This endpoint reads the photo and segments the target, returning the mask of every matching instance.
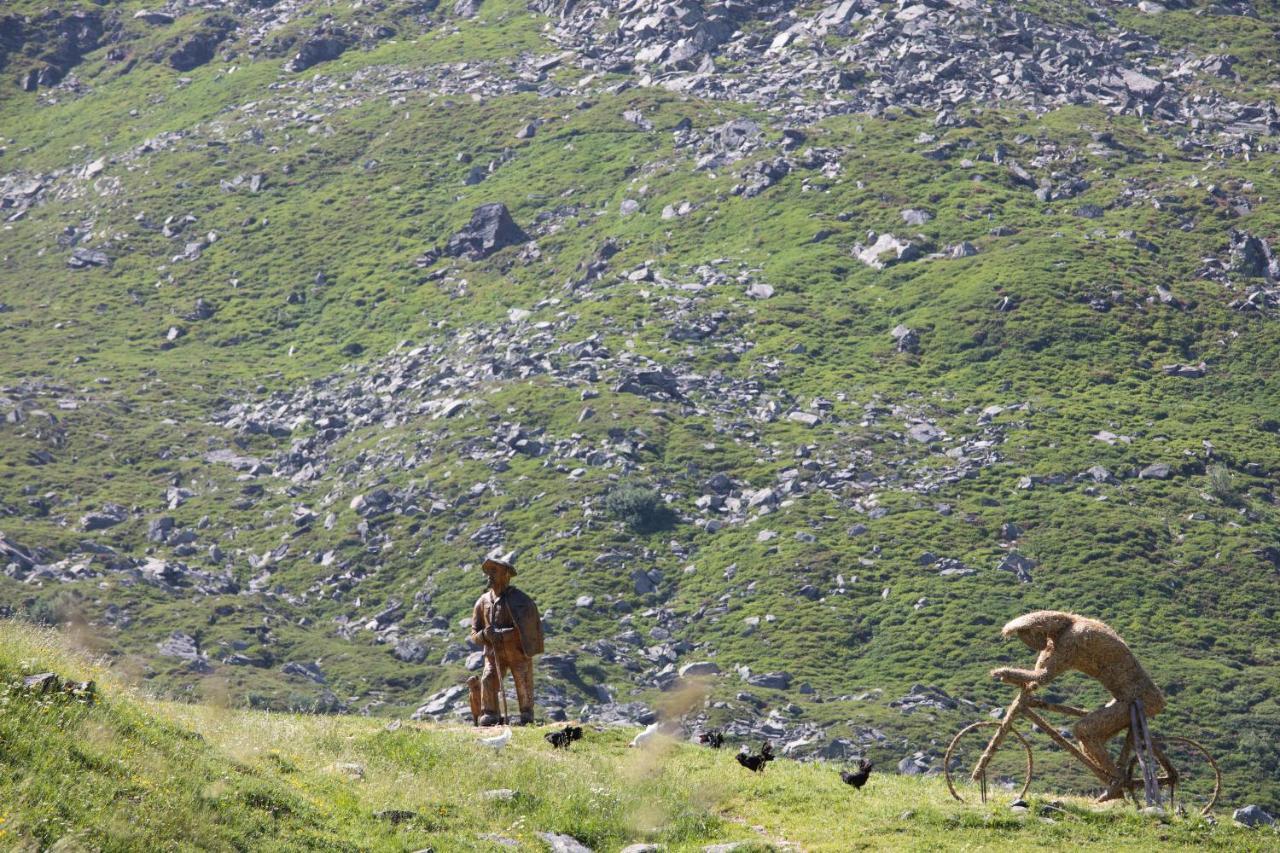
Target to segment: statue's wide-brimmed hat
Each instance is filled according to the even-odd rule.
[[[517,572],[514,566],[506,560],[490,557],[485,559],[481,567],[483,572],[487,573],[492,570],[498,568],[503,568],[507,570],[512,577],[516,576]]]

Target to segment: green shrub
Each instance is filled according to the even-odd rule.
[[[76,591],[59,589],[28,602],[20,614],[28,621],[40,626],[49,627],[56,626],[73,618],[79,611],[80,596]]]
[[[1226,505],[1237,505],[1240,501],[1240,496],[1236,490],[1230,471],[1225,465],[1217,464],[1209,467],[1208,471],[1209,489],[1212,495]]]
[[[630,529],[641,533],[658,531],[670,527],[674,520],[674,514],[666,505],[660,493],[652,487],[636,483],[622,483],[608,493],[605,500],[605,506],[610,515],[626,524]]]
[[[51,601],[44,599],[36,599],[27,606],[23,614],[27,620],[36,625],[47,627],[57,625],[60,620],[56,607]]]

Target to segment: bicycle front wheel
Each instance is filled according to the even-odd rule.
[[[1023,798],[1029,788],[1033,767],[1032,752],[1029,744],[1020,732],[1012,728],[994,752],[983,771],[975,774],[979,760],[1002,724],[994,721],[979,721],[963,729],[953,738],[944,756],[944,773],[950,793],[961,802],[987,802],[991,799],[1008,797],[1009,802]]]
[[[1205,748],[1195,741],[1186,738],[1153,736],[1152,741],[1159,767],[1155,776],[1164,805],[1175,813],[1208,815],[1216,803],[1221,789],[1221,773],[1215,760]],[[1144,786],[1141,767],[1135,756],[1130,761],[1126,770],[1129,790],[1136,802],[1143,797]]]

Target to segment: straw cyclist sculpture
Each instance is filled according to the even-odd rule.
[[[1115,780],[1120,774],[1106,747],[1107,741],[1131,725],[1130,706],[1137,702],[1147,718],[1159,714],[1164,708],[1164,696],[1120,636],[1105,623],[1070,613],[1054,611],[1035,611],[1014,619],[1004,626],[1002,633],[1005,638],[1015,635],[1030,648],[1040,652],[1034,670],[1000,668],[992,670],[991,676],[1007,683],[1033,690],[1048,683],[1064,671],[1077,670],[1101,682],[1114,697],[1111,702],[1081,718],[1073,729],[1083,753]],[[1099,800],[1121,798],[1125,792],[1112,784]]]
[[[477,721],[480,726],[492,726],[511,722],[505,712],[505,673],[510,672],[514,681],[519,711],[518,725],[533,723],[533,657],[543,652],[544,644],[540,617],[535,603],[528,595],[509,584],[517,573],[513,565],[505,560],[490,558],[484,561],[482,569],[488,580],[489,589],[477,599],[473,610],[471,642],[484,647],[485,661],[480,681],[480,715]],[[500,715],[499,698],[503,707]]]

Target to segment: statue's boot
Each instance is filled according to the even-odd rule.
[[[532,710],[522,710],[517,724],[522,726],[534,724],[534,714]]]
[[[490,727],[499,725],[501,721],[499,715],[495,712],[489,711],[485,711],[480,717],[477,724],[482,727]]]

